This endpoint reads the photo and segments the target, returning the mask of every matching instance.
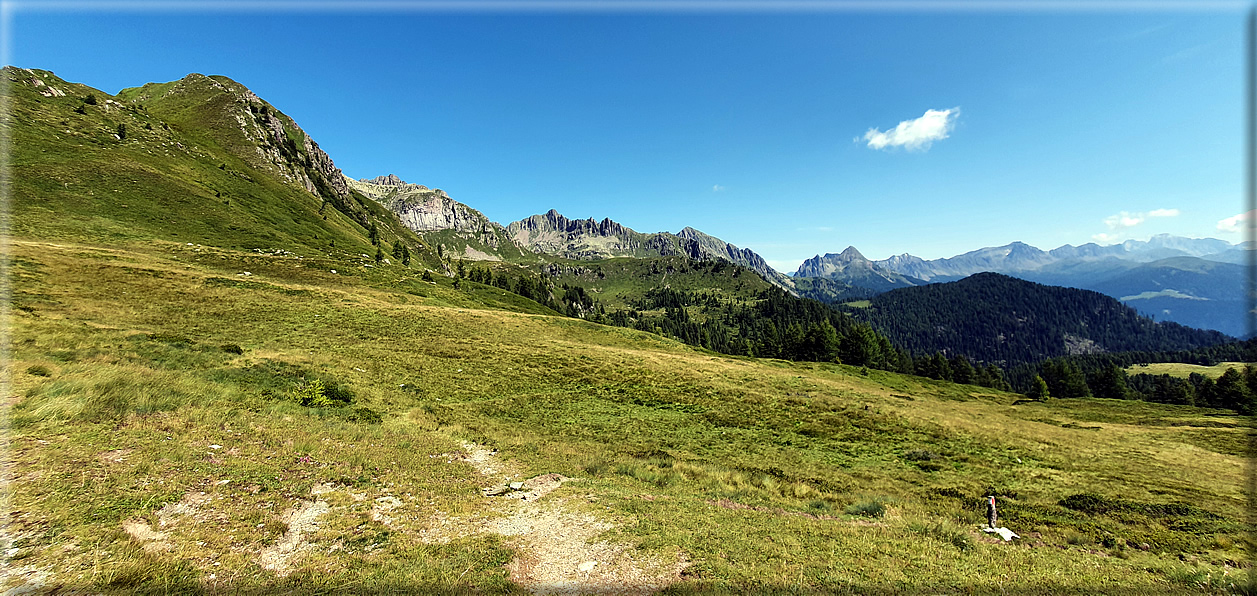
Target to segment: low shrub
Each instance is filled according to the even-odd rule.
[[[875,498],[860,501],[847,506],[843,511],[849,515],[856,515],[866,517],[879,518],[884,516],[886,512],[886,506],[883,499]]]
[[[27,374],[43,377],[50,377],[52,373],[48,366],[38,364],[30,366],[26,370]]]

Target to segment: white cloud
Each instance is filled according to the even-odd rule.
[[[712,186],[712,191],[715,192],[719,192],[723,191],[727,189],[727,187],[717,184]]]
[[[1229,233],[1236,233],[1244,231],[1246,227],[1253,227],[1254,217],[1257,217],[1257,210],[1251,210],[1240,214],[1220,220],[1217,225],[1217,229],[1222,232]]]
[[[1171,217],[1177,217],[1181,212],[1176,208],[1162,209],[1153,210],[1145,213],[1134,213],[1123,211],[1118,214],[1107,217],[1103,220],[1106,226],[1111,230],[1117,230],[1124,229],[1136,226],[1144,222],[1148,218]]]
[[[876,150],[882,150],[891,147],[904,147],[909,150],[927,150],[933,142],[948,138],[948,134],[954,126],[955,120],[959,113],[959,107],[943,110],[927,110],[922,117],[912,120],[901,121],[895,128],[884,132],[872,127],[858,140],[867,140],[867,146]]]
[[[1093,240],[1100,243],[1115,243],[1125,239],[1124,231],[1139,225],[1151,218],[1178,217],[1181,212],[1176,208],[1160,208],[1145,212],[1131,212],[1123,211],[1105,218],[1103,222],[1112,233],[1099,233],[1092,236]]]
[[[1145,215],[1141,213],[1131,213],[1123,211],[1116,215],[1110,216],[1104,219],[1105,225],[1111,230],[1118,230],[1133,227],[1142,223],[1145,219]]]

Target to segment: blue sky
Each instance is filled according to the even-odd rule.
[[[780,270],[791,272],[806,258],[854,245],[872,259],[906,252],[931,259],[1019,240],[1047,249],[1066,244],[1144,239],[1156,233],[1244,240],[1231,218],[1243,211],[1244,13],[1240,8],[1208,12],[1142,11],[729,11],[544,11],[316,10],[300,5],[276,10],[157,10],[88,10],[86,3],[55,11],[37,3],[10,4],[7,64],[43,69],[108,92],[196,72],[231,76],[294,118],[348,175],[358,178],[393,173],[408,181],[437,187],[503,224],[554,208],[571,218],[608,217],[642,232],[675,231],[688,225],[759,253]]]

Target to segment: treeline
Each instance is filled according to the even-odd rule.
[[[1019,366],[1009,371],[1009,378],[1013,388],[1034,398],[1053,397],[1063,398],[1094,397],[1117,399],[1132,399],[1163,403],[1229,409],[1245,414],[1257,414],[1257,372],[1251,364],[1240,368],[1230,368],[1216,380],[1195,372],[1187,378],[1142,373],[1128,374],[1125,368],[1135,365],[1163,362],[1177,362],[1211,365],[1224,361],[1257,362],[1257,340],[1251,339],[1245,341],[1182,352],[1139,352],[1077,356],[1052,359],[1038,364]]]
[[[688,344],[727,354],[817,362],[833,362],[1007,390],[1009,386],[1002,369],[995,365],[974,363],[963,356],[946,357],[941,353],[915,357],[900,349],[866,323],[860,323],[831,306],[815,300],[795,297],[776,287],[766,288],[745,302],[721,300],[715,291],[703,290],[690,291],[654,287],[641,296],[629,300],[629,307],[609,311],[580,286],[564,284],[557,287],[549,276],[513,275],[483,267],[467,268],[460,261],[455,272],[455,286],[463,279],[507,290],[569,316],[668,336]]]
[[[629,309],[618,309],[607,314],[603,322],[668,335],[689,344],[728,354],[775,358],[799,361],[834,362],[1001,389],[1008,389],[1003,370],[992,364],[974,364],[963,356],[948,358],[939,353],[929,356],[914,357],[896,346],[866,323],[861,323],[819,301],[794,297],[777,288],[764,289],[747,302],[721,301],[714,292],[654,288],[631,302]],[[692,309],[701,317],[691,316]]]
[[[513,276],[505,272],[496,273],[485,267],[473,267],[469,269],[459,260],[455,273],[455,288],[459,287],[462,279],[495,287],[514,293],[570,317],[577,318],[599,318],[605,314],[605,310],[582,287],[565,284],[557,287],[547,274],[536,277],[525,275]]]

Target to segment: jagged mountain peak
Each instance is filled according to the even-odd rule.
[[[890,270],[884,270],[865,257],[853,246],[849,246],[839,254],[828,253],[823,256],[818,255],[804,262],[795,273],[795,277],[820,278],[840,281],[858,287],[878,292],[900,287],[906,287],[919,284],[921,281]]]
[[[868,261],[860,251],[853,246],[849,246],[837,256],[838,258],[848,262],[863,261]]]
[[[394,186],[406,186],[407,183],[394,174],[390,174],[378,176],[370,179],[364,178],[359,179],[360,182],[373,183],[371,184]]]

